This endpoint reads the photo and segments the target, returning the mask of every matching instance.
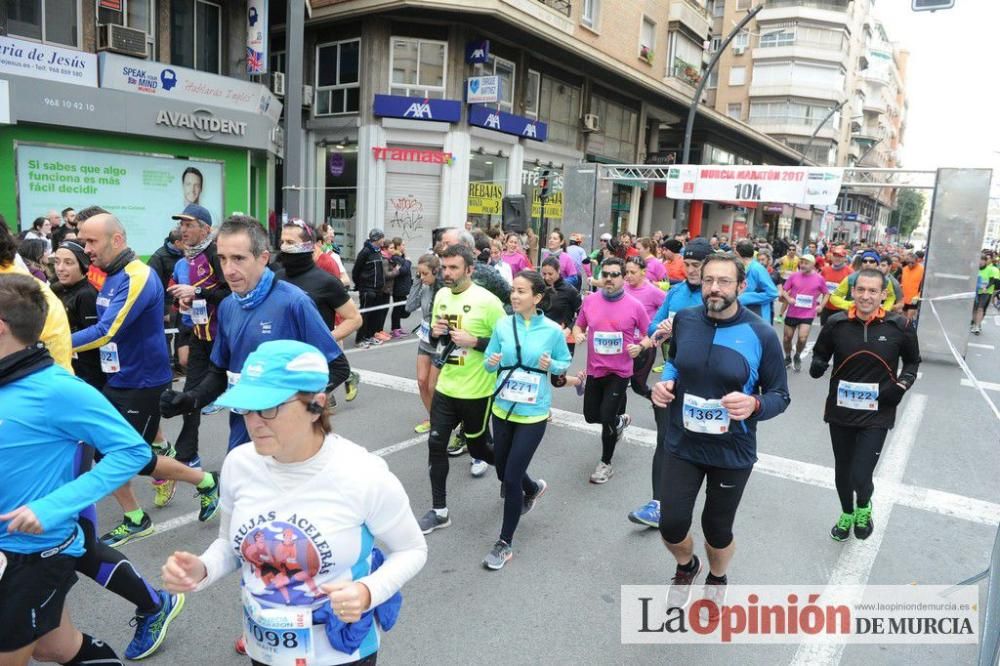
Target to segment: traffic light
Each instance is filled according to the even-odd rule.
[[[550,191],[550,171],[546,169],[542,173],[538,181],[540,190],[539,198],[543,201],[548,198]]]

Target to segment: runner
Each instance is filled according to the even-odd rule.
[[[551,290],[547,299],[542,300],[541,307],[545,316],[558,324],[562,330],[571,356],[575,354],[575,339],[573,335],[573,326],[582,303],[582,299],[579,291],[565,281],[560,275],[559,261],[554,257],[548,257],[541,263],[541,275],[546,284]],[[575,388],[579,397],[584,394],[586,371],[582,370],[575,375],[564,375],[565,385]]]
[[[982,335],[982,322],[994,293],[1000,284],[1000,269],[991,263],[988,253],[984,251],[980,256],[973,315],[970,331],[976,335]]]
[[[632,419],[625,411],[627,403],[627,389],[633,373],[633,360],[654,345],[644,333],[649,326],[649,318],[641,304],[624,291],[624,262],[615,256],[604,260],[601,266],[603,286],[600,291],[585,298],[573,330],[576,343],[588,343],[587,370],[584,398],[584,417],[587,423],[600,423],[602,427],[602,451],[600,460],[590,478],[591,483],[604,485],[613,475],[612,458],[617,443]]]
[[[739,302],[770,325],[773,321],[773,304],[779,293],[778,289],[764,267],[754,258],[755,250],[753,241],[746,239],[742,239],[736,243],[736,253],[741,259],[745,267],[747,287],[739,296]]]
[[[732,531],[736,511],[756,459],[756,424],[783,413],[790,401],[780,347],[772,328],[750,313],[737,300],[745,285],[744,264],[730,255],[709,255],[702,265],[702,290],[705,306],[681,310],[674,319],[668,362],[661,380],[653,389],[653,403],[670,409],[664,440],[666,448],[661,476],[662,517],[658,529],[677,566],[667,598],[667,608],[686,606],[691,596],[691,586],[702,567],[689,530],[697,495],[707,476],[706,497],[701,518],[710,570],[705,582],[705,596],[720,606],[725,601],[726,572],[735,550]]]
[[[200,503],[199,520],[205,522],[215,516],[218,510],[218,482],[213,473],[194,469],[166,455],[158,455],[154,444],[160,421],[158,406],[159,395],[171,386],[172,374],[162,323],[164,293],[160,282],[128,246],[125,229],[116,217],[106,212],[88,218],[80,225],[79,238],[93,264],[97,264],[107,275],[96,302],[98,322],[72,334],[72,345],[77,354],[99,348],[102,370],[108,377],[102,393],[150,445],[150,458],[139,474],[159,480],[183,481],[196,487]],[[151,518],[140,506],[128,482],[114,493],[124,513],[121,523],[100,538],[108,546],[119,546],[152,534],[154,530]],[[169,450],[169,443],[163,442],[160,450]]]
[[[672,285],[685,281],[686,275],[683,254],[683,245],[681,241],[675,238],[664,240],[661,246],[661,251],[668,281]]]
[[[795,373],[801,371],[801,356],[806,344],[816,312],[824,306],[829,293],[825,281],[814,269],[814,256],[806,254],[799,257],[799,270],[786,278],[779,291],[781,299],[788,305],[784,322],[783,344],[786,368],[794,366]],[[797,344],[793,358],[792,351],[793,337],[797,337]]]
[[[652,319],[666,298],[666,292],[651,283],[647,278],[644,260],[639,256],[627,258],[625,262],[625,292],[642,304],[648,318]],[[656,345],[652,345],[633,360],[633,370],[630,382],[632,390],[639,395],[648,399],[652,390],[647,386],[647,380],[656,360]],[[638,244],[642,249],[644,239],[639,239]]]
[[[87,271],[91,262],[83,247],[74,241],[62,241],[54,254],[54,267],[58,282],[52,288],[63,304],[68,320],[71,333],[88,327],[97,322],[97,304],[98,291],[87,279]],[[76,354],[72,361],[74,374],[98,390],[104,387],[106,379],[101,369],[100,353],[97,349]]]
[[[336,343],[341,346],[348,337],[360,329],[364,319],[341,281],[316,266],[314,258],[315,232],[311,226],[299,219],[294,219],[282,227],[281,242],[281,251],[278,256],[278,261],[284,269],[281,278],[298,287],[310,296]],[[351,370],[344,384],[346,401],[353,401],[357,396],[361,377]],[[332,407],[337,405],[331,392],[329,402]]]
[[[831,295],[820,312],[820,319],[821,325],[825,324],[829,317],[841,310],[837,303],[834,295],[843,281],[853,273],[853,269],[847,259],[847,252],[843,245],[838,245],[831,248],[830,253],[830,262],[821,269],[821,274]]]
[[[442,285],[439,277],[440,261],[436,255],[430,253],[418,258],[417,271],[418,278],[414,283],[408,296],[406,304],[407,314],[420,310],[422,319],[417,332],[418,344],[416,365],[418,390],[422,401],[429,417],[415,426],[414,431],[421,434],[430,431],[431,402],[440,370],[432,361],[437,350],[430,342],[430,334],[434,297]]]
[[[426,534],[451,524],[447,502],[446,484],[449,468],[447,447],[451,433],[459,423],[463,424],[468,448],[475,461],[486,463],[470,469],[474,476],[482,476],[495,460],[488,429],[489,408],[496,377],[483,366],[483,354],[496,323],[505,314],[501,301],[471,280],[475,259],[471,250],[462,243],[444,248],[440,254],[444,287],[435,294],[430,342],[438,347],[435,362],[441,369],[432,399],[430,414],[431,427],[428,440],[429,466],[433,506],[419,521],[421,530]]]
[[[920,359],[916,329],[905,317],[885,311],[880,305],[885,296],[887,279],[880,271],[864,267],[857,275],[853,288],[853,304],[848,312],[835,314],[822,329],[814,347],[810,375],[817,379],[823,376],[832,357],[834,365],[823,419],[829,424],[835,461],[835,482],[842,509],[840,518],[831,530],[833,540],[843,541],[849,538],[852,526],[857,539],[867,539],[874,529],[871,500],[874,489],[872,477],[888,432],[894,425],[897,405],[916,380]]]
[[[237,448],[227,456],[223,469],[228,481],[223,493],[223,511],[218,538],[199,557],[184,551],[174,551],[162,568],[164,583],[173,592],[201,591],[235,570],[241,569],[243,626],[251,664],[375,664],[381,639],[379,628],[390,630],[401,605],[400,588],[424,566],[427,547],[412,513],[406,492],[383,460],[332,432],[326,408],[326,387],[329,380],[327,354],[302,342],[272,339],[247,356],[242,368],[242,381],[217,399],[219,404],[242,412],[254,444]],[[388,556],[373,545],[376,538],[389,549]],[[228,257],[226,245],[220,241],[220,256]]]
[[[667,357],[669,349],[666,343],[671,337],[673,321],[677,313],[683,309],[702,306],[701,269],[704,259],[712,254],[709,243],[704,239],[698,238],[691,242],[683,250],[686,279],[684,284],[673,286],[651,322],[646,333],[659,343],[663,341],[663,355]],[[660,479],[664,449],[663,445],[667,422],[669,415],[668,410],[653,403],[653,411],[657,426],[657,445],[654,450],[651,473],[652,499],[642,506],[629,513],[628,518],[631,522],[651,528],[658,528],[661,514]],[[665,366],[658,366],[652,371],[662,373]]]
[[[899,279],[903,292],[903,312],[907,319],[912,322],[918,317],[920,300],[924,276],[923,251],[918,251],[914,253],[907,253],[903,258],[903,265]]]
[[[210,404],[231,385],[235,385],[241,378],[236,369],[241,369],[248,355],[264,342],[277,339],[293,339],[305,342],[322,350],[329,364],[330,380],[327,389],[328,393],[349,378],[350,366],[322,318],[314,303],[305,292],[288,282],[276,280],[275,275],[268,266],[270,255],[266,233],[258,221],[248,216],[233,215],[220,226],[216,239],[217,249],[224,277],[233,293],[220,304],[218,311],[218,329],[211,355],[211,366],[204,380],[191,391],[179,392],[168,389],[162,392],[159,401],[160,412],[166,419]],[[228,450],[250,441],[243,419],[231,413]]]
[[[514,276],[521,271],[529,268],[531,264],[524,251],[520,236],[516,233],[511,232],[506,235],[505,244],[505,250],[502,256],[503,260],[510,268]]]
[[[799,258],[797,254],[797,245],[791,242],[787,247],[786,253],[777,260],[777,269],[779,274],[779,278],[775,283],[780,287],[789,276],[795,273],[798,269]],[[778,323],[783,323],[788,307],[788,303],[782,298],[779,303],[779,312],[775,319]]]
[[[560,263],[560,274],[563,279],[567,281],[570,285],[579,287],[580,281],[580,277],[575,263],[572,258],[565,250],[566,246],[565,239],[562,233],[559,229],[555,229],[549,235],[547,249],[542,250],[541,259],[543,262],[547,257],[552,256],[556,257]]]
[[[561,327],[538,312],[549,290],[540,274],[534,271],[523,271],[515,277],[511,294],[511,304],[515,314],[497,321],[485,354],[485,369],[491,373],[498,371],[492,409],[493,440],[498,474],[504,499],[503,520],[498,539],[482,564],[489,570],[500,570],[512,556],[513,537],[521,516],[532,510],[548,486],[543,479],[532,480],[526,472],[544,434],[551,403],[551,389],[545,375],[550,375],[552,382],[564,375],[572,361]]]
[[[48,306],[37,280],[24,275],[0,275],[0,421],[4,427],[4,437],[0,439],[0,457],[4,462],[0,483],[0,622],[0,664],[15,666],[27,664],[30,658],[73,665],[122,663],[109,645],[77,631],[64,606],[66,595],[76,580],[74,570],[87,551],[77,515],[133,476],[149,460],[149,449],[134,430],[96,390],[57,366],[39,339]],[[104,456],[100,465],[77,478],[76,462],[80,437],[94,444]],[[183,597],[165,597],[163,631],[183,606]]]
[[[645,264],[645,276],[650,282],[654,284],[667,281],[667,271],[663,264],[656,255],[657,245],[651,238],[641,238],[637,241],[639,254]]]
[[[898,282],[891,274],[888,260],[885,262],[884,271],[882,261],[878,253],[873,250],[867,250],[860,255],[858,262],[859,270],[864,268],[881,270],[887,277],[886,297],[881,306],[887,311],[901,310],[903,305],[900,297],[902,292]],[[831,294],[827,304],[827,309],[832,304],[836,312],[849,310],[853,303],[853,289],[856,278],[856,272],[852,272],[845,277]]]

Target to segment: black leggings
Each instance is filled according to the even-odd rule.
[[[524,495],[533,496],[539,491],[538,484],[528,476],[527,469],[546,429],[546,421],[528,424],[514,422],[503,419],[494,414],[492,418],[494,447],[497,472],[503,485],[505,500],[500,538],[509,544],[513,544],[513,536],[520,519],[523,503]]]
[[[633,374],[631,378],[631,388],[639,395],[650,400],[652,391],[646,383],[656,360],[656,347],[651,348],[643,350],[633,361]]]
[[[661,519],[659,527],[662,538],[669,544],[682,543],[689,533],[696,500],[703,481],[707,476],[706,499],[701,518],[702,527],[706,543],[714,549],[724,549],[733,541],[732,529],[737,509],[753,467],[742,469],[729,469],[692,463],[667,453],[664,458],[661,474]]]
[[[583,411],[587,423],[600,423],[602,427],[602,462],[610,465],[617,441],[616,429],[620,415],[624,413],[627,402],[627,391],[629,379],[612,374],[602,377],[588,376],[586,380]]]
[[[653,409],[656,426],[656,444],[652,464],[652,498],[662,503],[660,478],[662,474],[663,461],[666,448],[665,437],[668,428],[669,420],[669,408],[664,408],[653,405]]]
[[[362,659],[342,664],[339,666],[376,666],[377,662],[377,652],[376,652]],[[251,659],[252,666],[268,666],[267,664]]]
[[[384,308],[362,313],[363,323],[356,335],[356,342],[370,338],[377,332],[382,330],[388,309]],[[387,305],[390,299],[389,295],[371,290],[359,290],[359,309],[364,310],[368,308]]]
[[[211,365],[210,357],[213,343],[192,336],[190,340],[188,362],[184,387],[185,392],[195,389],[207,376]],[[199,441],[198,436],[201,419],[201,409],[196,409],[183,415],[183,426],[175,441],[176,451],[176,459],[186,464],[198,457],[198,452]]]
[[[432,490],[433,509],[446,509],[446,487],[449,465],[447,446],[452,432],[459,424],[463,425],[469,453],[475,459],[482,460],[492,465],[496,463],[488,426],[488,420],[492,400],[489,396],[481,398],[467,399],[454,398],[435,391],[433,395],[430,413],[431,428],[428,441],[430,477]]]
[[[874,490],[873,474],[888,433],[888,428],[860,428],[831,424],[829,425],[835,461],[835,482],[843,513],[853,513],[855,509],[854,497],[856,492],[858,507],[868,506]]]

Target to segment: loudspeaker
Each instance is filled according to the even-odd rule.
[[[502,202],[502,228],[504,232],[524,233],[527,229],[529,224],[529,216],[527,208],[527,201],[526,196],[522,194],[504,196]]]

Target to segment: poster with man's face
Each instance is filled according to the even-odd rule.
[[[214,161],[183,159],[87,149],[17,143],[16,152],[19,217],[22,227],[50,209],[59,210],[69,207],[79,210],[94,205],[104,208],[117,216],[126,228],[129,246],[139,255],[148,256],[157,250],[176,223],[172,218],[190,203],[196,203],[208,209],[216,226],[223,220],[223,163]]]

